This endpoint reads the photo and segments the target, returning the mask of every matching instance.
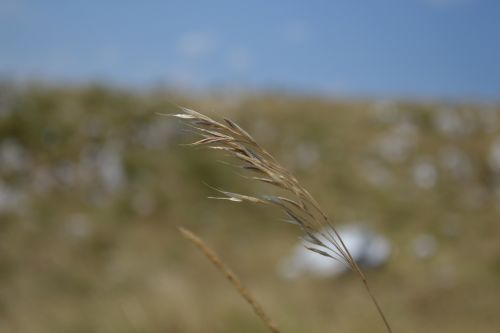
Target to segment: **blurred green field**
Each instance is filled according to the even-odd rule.
[[[158,90],[126,91],[97,86],[75,87],[15,86],[3,83],[0,90],[0,332],[138,332],[201,333],[263,332],[267,331],[228,283],[191,244],[182,239],[175,228],[180,225],[189,227],[204,238],[241,277],[285,333],[340,332],[384,332],[383,326],[356,276],[349,274],[333,280],[302,279],[284,281],[277,273],[278,262],[290,252],[300,234],[294,227],[280,222],[280,213],[257,206],[207,200],[213,193],[203,182],[235,192],[254,193],[262,189],[239,178],[231,167],[216,162],[224,156],[180,145],[194,139],[177,120],[156,114],[176,112],[173,103],[196,109],[215,117],[227,116],[238,122],[285,164],[339,224],[362,220],[392,240],[393,254],[385,268],[366,272],[374,290],[396,332],[498,332],[500,320],[500,106],[379,101],[344,101],[274,93],[189,95]],[[423,237],[435,239],[437,247],[424,259],[415,254],[415,243]]]

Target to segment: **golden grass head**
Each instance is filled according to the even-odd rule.
[[[302,187],[295,177],[275,159],[272,155],[259,145],[253,137],[232,120],[225,118],[220,122],[191,109],[181,107],[181,113],[171,115],[184,121],[202,138],[188,145],[193,146],[204,146],[208,148],[225,152],[239,163],[238,167],[250,173],[249,180],[266,183],[278,188],[286,193],[286,196],[267,195],[253,196],[240,194],[212,188],[225,196],[211,198],[216,199],[227,200],[235,202],[247,202],[277,206],[288,216],[287,221],[300,227],[304,234],[304,239],[312,246],[305,246],[311,251],[338,261],[344,264],[360,276],[386,326],[387,330],[391,333],[391,329],[376,300],[373,296],[369,288],[365,277],[350,253],[333,224],[318,203],[306,189]],[[321,238],[317,237],[317,233],[321,235]]]

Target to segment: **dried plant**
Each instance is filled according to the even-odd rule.
[[[333,224],[319,204],[288,170],[279,164],[276,159],[256,142],[253,137],[234,122],[226,118],[221,122],[216,121],[207,116],[193,110],[181,107],[182,113],[172,115],[183,120],[203,138],[189,145],[194,146],[205,146],[211,149],[223,151],[240,161],[239,167],[252,173],[249,179],[275,186],[288,195],[282,196],[268,195],[252,196],[229,192],[217,189],[216,190],[225,196],[213,198],[238,202],[248,202],[276,206],[283,210],[287,217],[286,221],[298,225],[304,233],[304,239],[308,244],[307,249],[341,263],[345,265],[360,277],[386,327],[388,332],[392,332],[391,328],[376,299],[370,289],[365,276],[353,258]]]
[[[280,333],[280,331],[263,309],[251,294],[249,290],[244,286],[238,276],[229,269],[221,260],[217,255],[203,240],[187,229],[181,227],[179,230],[184,237],[200,249],[209,260],[219,271],[223,273],[236,290],[247,303],[251,306],[255,313],[268,328],[272,333]]]

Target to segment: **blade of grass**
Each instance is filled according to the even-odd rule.
[[[195,245],[209,260],[229,281],[240,295],[252,308],[255,313],[268,328],[272,333],[280,333],[280,331],[260,305],[251,294],[249,290],[244,286],[238,276],[229,269],[221,260],[218,256],[202,239],[186,228],[179,227],[178,229],[184,238],[185,238]]]

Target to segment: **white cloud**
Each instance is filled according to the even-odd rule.
[[[468,5],[478,1],[476,0],[423,0],[423,2],[433,7],[440,8],[450,8],[458,6]]]
[[[168,82],[174,85],[179,88],[184,89],[194,88],[200,85],[200,78],[203,78],[203,76],[199,74],[197,70],[191,66],[179,65],[173,65],[168,71],[166,77]]]
[[[230,68],[236,71],[240,72],[244,72],[248,70],[252,65],[253,59],[251,52],[245,48],[239,47],[233,49],[229,51],[228,56],[228,64]]]
[[[35,7],[31,5],[25,1],[21,0],[0,0],[0,17],[3,21],[12,22],[25,22],[33,19],[39,14]]]
[[[308,26],[305,22],[298,21],[285,26],[284,31],[284,37],[286,41],[295,44],[301,44],[307,41],[310,35],[310,30]]]
[[[218,45],[217,39],[212,33],[205,31],[200,31],[194,32],[187,33],[181,36],[180,37],[177,44],[177,50],[180,55],[187,58],[194,59],[200,59],[205,57],[213,53],[217,49]]]
[[[96,50],[96,62],[101,65],[106,66],[112,66],[118,63],[122,60],[122,56],[123,52],[115,45],[112,44],[103,45]]]

